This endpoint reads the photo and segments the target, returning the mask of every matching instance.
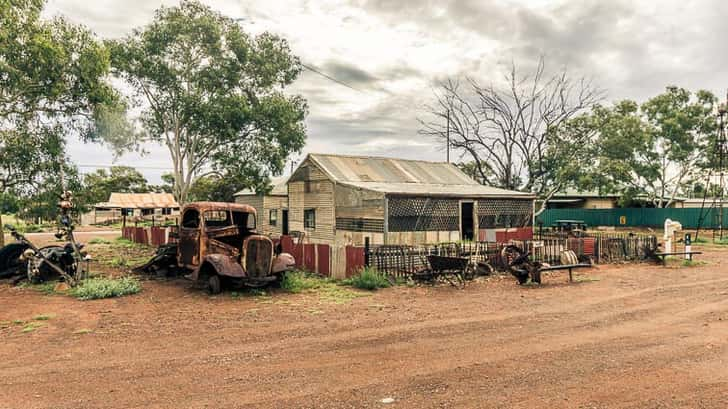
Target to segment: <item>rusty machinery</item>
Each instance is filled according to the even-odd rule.
[[[31,282],[41,282],[61,278],[70,286],[76,286],[81,279],[87,276],[87,269],[83,269],[83,261],[85,256],[82,252],[83,245],[76,241],[74,235],[74,224],[70,213],[74,206],[72,192],[64,191],[60,196],[58,204],[60,215],[58,221],[58,229],[54,236],[67,242],[63,245],[54,245],[43,247],[38,247],[11,225],[5,225],[16,241],[0,249],[0,257],[3,261],[0,265],[0,278],[10,279],[16,283],[25,279]]]

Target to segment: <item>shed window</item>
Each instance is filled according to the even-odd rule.
[[[315,229],[315,218],[316,220],[315,213],[315,209],[307,209],[305,210],[304,211],[304,228],[311,229]]]
[[[277,224],[278,213],[277,209],[271,209],[269,212],[269,225],[272,226],[276,226]]]

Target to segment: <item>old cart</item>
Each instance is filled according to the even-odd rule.
[[[453,278],[460,284],[465,280],[472,280],[478,275],[486,275],[490,274],[494,271],[488,262],[473,262],[470,257],[462,256],[449,256],[435,255],[431,254],[426,256],[428,266],[413,273],[413,279],[420,281],[433,282],[439,278],[444,278],[454,285]]]

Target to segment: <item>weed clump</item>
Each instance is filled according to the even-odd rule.
[[[33,323],[29,323],[22,328],[21,332],[23,333],[27,333],[32,332],[39,328],[43,327],[43,323],[34,322]]]
[[[112,243],[108,240],[100,237],[97,237],[92,239],[87,243],[92,244],[110,244]]]
[[[701,266],[707,264],[705,261],[700,261],[689,259],[684,259],[682,262],[682,266],[685,267],[696,267]]]
[[[73,288],[69,291],[71,295],[81,300],[87,300],[108,298],[119,297],[127,295],[135,294],[141,291],[141,286],[138,280],[132,277],[124,277],[119,279],[99,278],[92,278],[85,280],[76,287]]]
[[[371,268],[365,268],[357,275],[343,281],[343,284],[370,291],[390,287],[392,284],[385,275]]]
[[[292,293],[299,293],[303,291],[318,288],[325,284],[326,280],[302,271],[289,271],[284,275],[280,285],[285,290]]]

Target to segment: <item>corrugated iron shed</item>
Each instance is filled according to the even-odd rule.
[[[122,208],[143,209],[176,208],[180,207],[172,194],[168,193],[111,193],[110,197],[108,202],[95,205],[98,208]]]
[[[333,155],[328,154],[310,154],[309,158],[313,161],[333,180],[338,183],[364,189],[391,194],[452,196],[469,197],[535,198],[534,194],[496,188],[482,185],[465,174],[456,166],[450,163],[375,157]]]

